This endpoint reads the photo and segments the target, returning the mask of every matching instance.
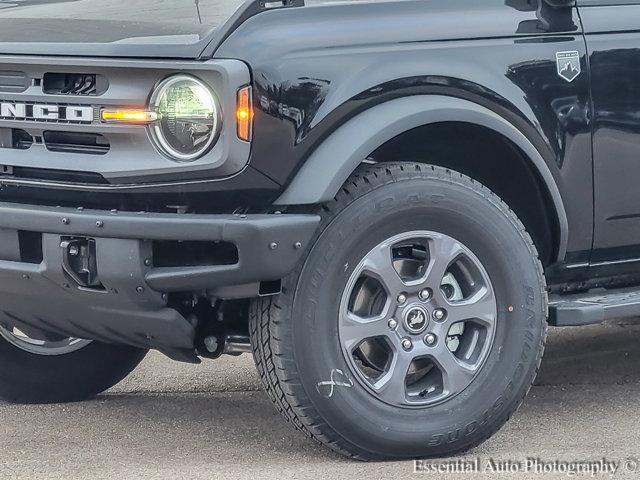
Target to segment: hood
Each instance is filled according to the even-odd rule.
[[[130,57],[197,58],[216,32],[242,5],[244,0],[0,0],[0,54],[23,55],[105,56]]]

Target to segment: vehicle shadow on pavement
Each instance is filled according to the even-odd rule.
[[[546,386],[595,385],[634,383],[640,382],[640,321],[627,321],[607,322],[603,325],[567,328],[550,328],[546,351],[541,370],[536,381],[536,385]]]
[[[535,387],[514,419],[497,437],[484,446],[479,451],[498,453],[505,448],[495,448],[502,443],[512,448],[515,442],[522,441],[521,449],[526,450],[531,441],[530,429],[537,424],[536,443],[547,446],[564,444],[563,434],[576,428],[576,416],[598,411],[600,417],[614,418],[619,405],[610,398],[604,402],[603,391],[611,392],[614,386],[622,398],[633,399],[640,390],[640,324],[626,323],[610,323],[606,325],[568,329],[551,329],[545,359]],[[137,431],[141,438],[156,438],[158,442],[153,451],[161,451],[168,435],[174,437],[174,444],[180,438],[206,449],[209,455],[215,455],[220,448],[226,455],[241,456],[248,444],[252,445],[252,451],[275,456],[301,455],[307,460],[337,459],[341,457],[329,453],[301,434],[292,430],[274,409],[262,391],[245,391],[225,392],[220,390],[209,393],[199,393],[191,395],[130,393],[124,394],[111,394],[101,399],[101,407],[111,420],[119,416],[118,423],[138,426]],[[238,361],[232,365],[238,369],[237,375],[253,366],[250,362],[242,363]],[[592,428],[604,427],[597,422],[592,422]],[[514,441],[513,432],[519,432]]]
[[[228,478],[253,471],[265,478],[280,478],[283,471],[293,472],[315,465],[325,474],[347,468],[369,469],[373,466],[350,467],[348,462],[290,428],[275,410],[259,386],[250,358],[221,360],[196,367],[172,363],[153,353],[132,377],[110,392],[91,401],[66,405],[32,406],[0,405],[3,421],[0,427],[0,461],[16,470],[41,468],[42,452],[47,452],[47,458],[74,479],[74,470],[80,478],[104,477],[104,471],[136,472],[157,471],[177,479],[192,471],[188,478],[214,478],[209,469],[214,466]],[[616,458],[637,454],[633,450],[640,442],[640,409],[636,400],[640,395],[640,324],[611,323],[607,325],[550,331],[547,353],[539,378],[520,410],[501,432],[469,455],[506,459],[532,455],[571,459],[610,456]],[[378,465],[376,473],[387,469],[410,473],[408,462]]]

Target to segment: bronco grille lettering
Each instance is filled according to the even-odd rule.
[[[0,119],[34,121],[53,121],[75,123],[92,123],[94,116],[94,108],[91,106],[61,105],[33,103],[26,103],[6,102],[2,101],[0,104]]]

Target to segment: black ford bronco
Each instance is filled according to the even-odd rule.
[[[151,348],[184,363],[252,352],[269,397],[293,425],[336,451],[360,460],[448,455],[474,447],[498,430],[522,402],[541,364],[547,325],[581,325],[640,315],[640,0],[466,0],[308,1],[171,0],[0,0],[0,397],[13,403],[78,402],[108,389],[132,371]]]

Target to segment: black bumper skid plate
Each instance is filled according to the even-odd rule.
[[[302,257],[319,223],[319,217],[314,215],[265,214],[261,215],[209,215],[112,212],[19,205],[0,203],[0,229],[42,233],[43,261],[38,264],[0,259],[0,322],[33,331],[39,330],[112,343],[121,343],[168,352],[193,350],[195,327],[175,310],[167,307],[167,292],[188,292],[281,279],[293,270]],[[148,261],[152,256],[153,240],[230,242],[237,246],[238,262],[232,265],[156,268]],[[103,290],[86,289],[76,285],[64,270],[61,241],[71,235],[95,239],[96,258]]]

